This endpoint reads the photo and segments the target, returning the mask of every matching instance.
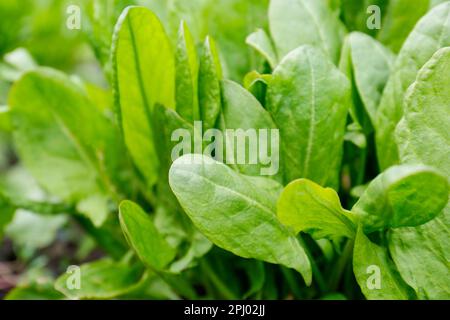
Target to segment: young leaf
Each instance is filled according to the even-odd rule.
[[[338,63],[341,46],[344,33],[344,28],[336,13],[328,7],[326,1],[308,0],[271,0],[269,10],[269,19],[270,31],[276,47],[279,59],[281,59],[291,51],[302,45],[308,44],[320,48],[334,63]]]
[[[293,227],[296,233],[303,231],[309,233],[316,239],[329,238],[333,239],[341,237],[346,237],[352,239],[355,237],[356,227],[354,223],[352,213],[342,208],[338,194],[332,189],[328,188],[324,188],[314,182],[304,179],[299,179],[289,184],[282,193],[278,202],[277,211],[279,220],[285,225]]]
[[[215,128],[216,123],[220,113],[221,107],[220,82],[222,78],[222,71],[219,57],[215,42],[211,37],[207,37],[204,44],[202,53],[200,57],[199,86],[199,102],[201,118],[203,122],[203,128],[206,130],[211,128]]]
[[[156,228],[151,218],[136,204],[130,201],[123,201],[119,208],[119,218],[122,229],[130,245],[145,265],[155,270],[163,270],[175,257],[176,253],[175,249],[170,246]]]
[[[176,78],[176,110],[185,120],[192,122],[195,120],[200,120],[200,117],[198,103],[198,79],[199,67],[195,43],[191,34],[185,22],[183,21],[180,26],[178,37],[178,41],[175,54]]]
[[[335,187],[337,188],[339,171],[342,156],[345,127],[350,100],[349,94],[350,87],[347,79],[331,62],[321,51],[310,46],[303,46],[293,51],[282,60],[274,72],[268,88],[267,99],[268,109],[280,131],[281,143],[281,153],[285,170],[285,178],[287,182],[300,178],[307,178],[321,185]]]
[[[197,228],[216,245],[237,255],[246,258],[252,258],[282,265],[295,269],[302,274],[307,284],[311,284],[311,269],[309,260],[304,250],[298,241],[277,219],[275,213],[275,198],[279,195],[268,193],[267,189],[263,189],[253,184],[244,176],[237,173],[225,165],[215,161],[210,158],[198,155],[187,155],[175,161],[171,168],[169,175],[170,185],[182,206]],[[273,185],[272,179],[267,182]],[[261,184],[262,178],[258,178]]]
[[[352,87],[352,91],[353,102],[350,111],[353,119],[362,127],[366,122],[365,117],[369,117],[371,124],[375,124],[378,105],[385,85],[389,77],[391,69],[395,56],[381,44],[369,36],[359,32],[353,32],[346,37],[340,63],[340,68],[354,84]]]
[[[267,61],[272,69],[276,67],[278,60],[275,49],[273,46],[272,41],[265,31],[262,29],[258,29],[246,38],[246,43],[252,47],[264,57]]]
[[[235,160],[245,151],[245,159],[247,160],[245,164],[240,163],[235,164],[241,173],[254,176],[265,175],[276,178],[281,177],[281,173],[279,159],[279,140],[278,131],[269,113],[265,110],[254,96],[249,92],[236,83],[225,79],[222,83],[222,128],[223,132],[228,129],[237,130],[242,129],[242,133],[246,135],[246,147],[244,151],[239,138],[229,137],[233,139],[234,152],[231,158]],[[228,144],[224,143],[224,152],[228,157]],[[269,131],[266,137],[260,132],[261,129]],[[252,140],[252,135],[248,130],[255,130],[256,135]]]
[[[71,299],[112,299],[129,292],[137,286],[143,274],[143,268],[139,264],[131,266],[125,263],[117,262],[108,259],[104,259],[82,265],[79,270],[73,270],[70,274],[69,272],[62,275],[55,281],[55,289],[62,293],[67,297]],[[77,283],[76,276],[80,276],[79,282],[80,288],[71,288],[72,285],[76,287]]]
[[[393,263],[390,259],[386,249],[371,242],[364,233],[361,227],[358,229],[355,241],[353,256],[353,270],[357,281],[365,297],[370,300],[407,300],[413,296],[412,290],[404,282],[398,273]]]
[[[450,138],[448,131],[450,120],[448,116],[448,102],[450,98],[450,48],[442,48],[433,57],[420,71],[416,81],[410,88],[405,100],[405,114],[397,129],[397,140],[402,161],[408,163],[422,163],[436,167],[444,173],[446,177],[450,176],[449,154],[450,146]],[[450,212],[450,207],[448,203],[443,212],[436,218],[422,226],[414,228],[401,228],[392,231],[390,239],[390,250],[394,260],[403,277],[409,285],[415,289],[419,297],[423,299],[448,299],[450,295],[450,278],[448,274],[448,262],[450,255],[448,240],[450,236],[449,226]]]
[[[376,125],[376,142],[378,159],[381,169],[383,170],[399,162],[399,158],[397,146],[395,143],[394,134],[395,129],[403,114],[403,108],[404,96],[407,89],[414,81],[420,68],[427,62],[438,49],[446,46],[450,46],[450,30],[448,26],[450,23],[450,2],[446,2],[434,8],[421,19],[415,27],[404,44],[394,65],[393,71],[383,93],[378,111]]]
[[[433,168],[420,165],[403,165],[392,167],[381,174],[371,182],[359,200],[352,209],[352,212],[359,217],[366,233],[389,228],[395,228],[411,226],[419,226],[433,219],[438,215],[448,202],[449,189],[448,180]]]
[[[114,35],[113,46],[114,86],[118,117],[121,124],[126,144],[137,167],[146,179],[148,184],[152,185],[156,182],[158,173],[158,163],[154,143],[154,134],[152,128],[152,115],[154,104],[159,103],[173,109],[175,105],[174,97],[175,93],[175,65],[173,53],[168,39],[158,18],[150,11],[142,7],[128,7],[122,14],[118,21]]]

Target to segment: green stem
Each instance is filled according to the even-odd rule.
[[[205,259],[201,261],[201,266],[206,275],[210,280],[219,292],[223,297],[224,298],[230,300],[235,300],[239,298],[226,286],[226,285],[217,275],[207,261]]]
[[[361,153],[362,153],[360,161],[361,161],[359,168],[357,179],[355,186],[358,186],[363,184],[365,176],[366,170],[367,159],[368,151],[368,147],[366,146],[367,147],[363,149]]]
[[[348,240],[344,248],[344,250],[336,265],[336,271],[331,275],[329,283],[330,283],[329,288],[334,292],[336,291],[338,287],[343,274],[348,263],[352,256],[353,249],[354,245],[354,240]]]
[[[303,248],[304,248],[305,252],[308,257],[310,261],[313,275],[313,277],[317,283],[318,286],[321,293],[326,293],[328,290],[326,283],[323,276],[314,259],[309,249],[304,241],[301,237],[299,237],[299,241]]]
[[[292,293],[296,299],[302,299],[303,297],[301,288],[296,278],[295,277],[294,272],[290,269],[283,267],[281,267],[281,271],[283,274],[292,292]]]

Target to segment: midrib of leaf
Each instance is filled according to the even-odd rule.
[[[311,109],[310,126],[308,134],[308,138],[307,147],[304,164],[304,177],[308,177],[309,163],[311,156],[313,139],[315,134],[314,126],[315,124],[315,114],[316,102],[315,98],[316,90],[315,80],[315,76],[312,64],[310,59],[309,52],[307,54],[308,63],[310,67],[311,87],[311,101],[310,103]]]
[[[100,180],[102,188],[109,191],[108,193],[112,198],[119,202],[119,197],[106,172],[102,167],[100,160],[94,156],[90,155],[90,152],[86,150],[82,143],[78,140],[74,134],[65,126],[64,122],[56,113],[51,111],[51,112],[55,119],[58,126],[63,133],[69,140],[78,152],[82,161],[93,171],[96,172],[97,176]]]
[[[133,50],[133,54],[135,58],[135,69],[137,76],[138,82],[143,104],[144,104],[144,109],[146,116],[147,122],[150,129],[152,128],[151,119],[150,107],[147,95],[145,90],[142,73],[139,54],[137,48],[136,38],[135,38],[133,26],[131,22],[131,17],[128,17],[127,22],[127,26],[130,33],[130,37]]]
[[[55,119],[58,126],[65,136],[71,141],[73,146],[74,146],[81,158],[84,163],[89,166],[92,170],[97,172],[98,174],[98,168],[94,165],[95,162],[89,154],[89,152],[85,150],[85,149],[82,144],[70,130],[65,126],[64,122],[57,114],[57,113],[50,111],[53,116]]]
[[[250,198],[247,196],[234,190],[222,185],[220,185],[210,179],[191,171],[180,169],[178,169],[178,170],[186,172],[190,174],[192,174],[209,183],[225,190],[246,200],[250,203],[254,205],[267,213],[268,213],[273,216],[275,216],[275,213],[269,208],[258,202],[254,199]]]

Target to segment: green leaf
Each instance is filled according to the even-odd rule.
[[[296,233],[303,231],[309,233],[316,239],[328,238],[333,239],[341,237],[346,237],[352,239],[355,237],[356,229],[352,213],[342,208],[338,195],[332,188],[324,188],[314,182],[304,179],[299,179],[289,184],[282,193],[278,202],[277,209],[278,218],[284,224],[288,226],[293,227]]]
[[[311,269],[309,260],[304,250],[298,241],[277,219],[275,213],[275,200],[278,194],[270,194],[267,190],[253,184],[247,179],[223,164],[215,161],[210,158],[198,155],[187,155],[175,161],[171,168],[169,175],[170,185],[182,206],[197,228],[209,239],[218,246],[244,258],[252,258],[272,263],[281,264],[299,271],[303,276],[307,284],[311,284]],[[273,185],[274,181],[268,180],[269,185]]]
[[[434,8],[419,21],[405,42],[394,65],[393,71],[387,84],[382,97],[378,111],[376,125],[376,142],[378,159],[381,169],[383,170],[399,162],[398,150],[394,137],[395,128],[403,116],[404,98],[405,93],[408,88],[414,81],[420,68],[429,60],[436,51],[445,46],[450,46],[450,30],[448,26],[450,23],[450,2],[446,2]]]
[[[131,266],[122,262],[115,262],[109,259],[104,259],[89,263],[83,264],[80,269],[65,273],[58,278],[55,283],[55,288],[67,297],[71,299],[111,299],[127,293],[133,290],[138,284],[143,274],[143,268],[139,264]],[[80,286],[79,289],[71,286],[76,284],[76,276],[80,276],[79,282]]]
[[[345,127],[350,100],[350,87],[346,78],[321,51],[310,46],[302,46],[285,57],[274,71],[272,79],[269,84],[267,96],[268,109],[280,131],[281,143],[281,155],[285,171],[284,175],[287,182],[300,178],[307,178],[321,185],[334,187],[338,186],[339,167],[341,163]]]
[[[351,114],[354,120],[361,126],[366,123],[365,117],[368,116],[371,124],[375,123],[376,119],[377,110],[384,87],[389,77],[391,69],[395,56],[381,44],[369,36],[359,32],[353,32],[346,37],[340,63],[340,68],[353,83],[352,90],[353,103],[350,109]]]
[[[358,230],[355,241],[353,256],[353,270],[358,283],[365,297],[370,300],[406,300],[412,297],[411,289],[407,286],[399,275],[393,263],[390,259],[386,249],[370,241],[364,233],[361,227]]]
[[[411,226],[419,226],[433,219],[438,215],[448,202],[449,190],[448,180],[437,171],[432,168],[420,165],[404,165],[392,167],[381,174],[371,182],[359,200],[352,209],[352,212],[359,217],[366,233],[389,228],[395,228]]]
[[[441,299],[446,300],[450,299],[450,283],[449,270],[450,248],[449,242],[450,234],[449,228],[450,222],[450,210],[448,205],[441,215],[424,225],[414,228],[401,228],[390,231],[389,240],[389,250],[394,261],[403,278],[416,292],[420,299]]]
[[[202,52],[200,58],[199,83],[198,85],[199,95],[199,102],[201,119],[203,122],[203,128],[206,130],[211,128],[215,128],[221,109],[221,103],[220,82],[222,79],[222,71],[219,57],[216,45],[213,39],[208,36],[204,43]]]
[[[267,61],[272,69],[276,67],[278,60],[276,52],[271,39],[263,29],[258,29],[246,38],[246,43],[253,48],[263,56]]]
[[[398,52],[402,46],[405,40],[413,29],[419,19],[428,11],[430,0],[415,0],[413,6],[409,0],[390,0],[385,10],[382,27],[377,36],[377,39],[384,44],[390,49],[395,52]]]
[[[238,84],[229,80],[225,80],[221,82],[222,94],[222,117],[221,128],[223,133],[227,130],[234,130],[237,136],[238,131],[247,137],[245,140],[245,145],[242,145],[239,138],[227,136],[224,145],[223,155],[220,158],[224,159],[229,156],[227,149],[234,145],[234,153],[226,163],[236,163],[235,165],[241,173],[254,176],[262,175],[269,176],[274,178],[281,177],[281,173],[279,159],[279,133],[270,115],[261,105],[253,95]],[[245,150],[245,163],[239,163],[239,158]],[[260,130],[267,130],[267,135],[265,138]],[[256,136],[251,136],[253,131]],[[229,141],[232,137],[233,142]]]
[[[198,88],[199,66],[195,44],[192,36],[185,22],[181,22],[175,55],[176,77],[176,110],[185,120],[192,122],[195,120],[200,120],[198,101]]]
[[[83,88],[79,86],[62,73],[49,69],[40,69],[26,74],[15,84],[10,94],[11,115],[14,128],[13,136],[19,155],[25,166],[44,189],[68,202],[77,202],[86,197],[94,195],[99,195],[116,199],[120,191],[119,186],[126,185],[128,171],[125,164],[124,150],[119,137],[119,131],[114,127],[113,123],[96,108],[88,98]],[[104,220],[99,218],[100,223]],[[90,213],[95,216],[95,212]]]
[[[450,177],[450,166],[448,160],[450,156],[450,134],[448,129],[450,125],[450,120],[448,116],[448,102],[450,99],[450,79],[449,75],[450,69],[450,47],[438,50],[419,72],[416,81],[409,89],[405,99],[405,114],[397,129],[396,136],[401,156],[402,162],[413,163],[421,163],[435,167],[442,171],[448,177]]]
[[[147,183],[151,185],[157,181],[158,169],[157,155],[154,144],[154,135],[152,127],[152,116],[154,105],[158,103],[173,109],[175,105],[175,66],[174,57],[170,43],[158,18],[150,10],[140,7],[128,7],[122,14],[116,27],[113,44],[114,86],[118,117],[122,127],[125,142],[137,167],[146,179]]]
[[[308,0],[271,0],[269,10],[269,19],[270,31],[276,47],[279,59],[281,59],[291,51],[302,45],[306,44],[316,46],[326,53],[333,62],[338,63],[344,32],[344,28],[336,13],[327,6],[326,1]]]
[[[416,81],[410,88],[405,101],[405,114],[397,129],[397,140],[402,161],[408,163],[423,163],[437,168],[443,172],[447,178],[450,177],[449,153],[450,145],[450,137],[448,131],[450,120],[448,116],[448,102],[450,98],[450,79],[449,75],[450,65],[450,48],[444,48],[436,52],[432,58],[420,71]],[[449,226],[450,212],[450,206],[447,202],[446,209],[436,218],[424,225],[416,228],[404,228],[393,230],[390,239],[390,251],[397,266],[406,282],[415,289],[419,297],[423,299],[448,299],[450,295],[450,282],[448,262],[450,258],[450,248],[448,241],[450,234]]]
[[[127,240],[144,264],[154,270],[163,270],[175,257],[176,253],[175,249],[170,246],[156,228],[151,218],[136,204],[130,201],[123,201],[119,208],[119,217],[122,229],[127,239]]]

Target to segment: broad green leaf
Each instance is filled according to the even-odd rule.
[[[277,220],[275,212],[276,204],[274,200],[276,196],[253,184],[247,179],[223,164],[215,161],[210,158],[198,155],[187,155],[175,161],[171,168],[169,175],[170,185],[182,206],[197,228],[216,245],[237,255],[246,258],[252,258],[272,263],[281,264],[294,269],[302,274],[307,284],[311,284],[311,269],[309,260],[304,250],[294,235]]]
[[[449,192],[448,179],[432,168],[420,165],[403,165],[392,167],[381,174],[371,182],[359,200],[352,209],[352,212],[359,217],[366,233],[391,228],[418,226],[430,221],[438,215],[448,202]]]
[[[397,144],[398,144],[402,161],[408,163],[412,162],[421,163],[435,167],[442,171],[448,177],[450,177],[450,167],[449,163],[450,153],[450,133],[448,129],[450,125],[450,119],[448,109],[448,103],[450,100],[450,47],[438,50],[419,72],[416,81],[409,89],[405,99],[405,114],[397,129]]]
[[[401,228],[390,231],[389,240],[389,250],[394,261],[403,278],[416,292],[420,299],[442,299],[446,300],[450,299],[450,270],[449,266],[450,254],[450,247],[449,243],[450,233],[449,229],[450,221],[450,210],[448,205],[447,208],[436,218],[424,225],[414,228]]]
[[[293,51],[282,60],[274,72],[268,88],[267,99],[267,107],[280,131],[281,143],[281,155],[285,171],[284,175],[287,182],[300,178],[307,178],[324,186],[337,187],[338,183],[339,167],[341,163],[345,127],[350,100],[350,86],[346,78],[321,51],[310,46],[303,46]]]
[[[198,101],[198,79],[199,67],[195,43],[191,34],[185,22],[182,22],[180,27],[175,55],[176,77],[176,110],[185,120],[192,122],[195,120],[200,120]]]
[[[135,288],[138,284],[143,274],[143,268],[139,264],[131,266],[122,262],[117,262],[107,259],[103,259],[93,262],[84,264],[78,269],[70,269],[56,280],[55,285],[56,289],[70,299],[112,299],[127,293]],[[76,276],[80,276],[79,282],[80,288],[72,287],[77,285]]]
[[[358,230],[355,241],[353,256],[353,270],[358,283],[365,297],[370,300],[407,300],[413,297],[412,290],[403,281],[390,258],[386,249],[372,242],[364,233],[361,227]]]
[[[246,38],[246,43],[249,45],[262,55],[267,61],[272,69],[276,67],[278,60],[276,52],[271,39],[263,29],[258,29]]]
[[[217,49],[216,45],[213,39],[208,36],[203,46],[202,52],[200,56],[199,85],[198,83],[199,101],[201,119],[203,122],[203,128],[206,130],[211,128],[215,128],[221,109],[221,103],[220,82],[222,79],[222,71]]]
[[[450,140],[448,129],[450,122],[448,115],[448,102],[450,98],[450,48],[442,48],[433,57],[420,71],[416,81],[410,88],[405,100],[405,114],[397,129],[397,140],[402,161],[408,163],[422,163],[433,166],[445,173],[446,177],[450,176],[449,154]],[[415,289],[419,297],[423,299],[448,299],[450,295],[450,281],[449,272],[450,248],[448,241],[450,234],[449,226],[450,207],[448,203],[443,212],[436,218],[424,225],[416,228],[404,228],[393,230],[390,239],[390,250],[394,260],[403,277],[409,285]]]
[[[170,246],[156,228],[151,218],[136,204],[130,201],[123,201],[119,208],[119,217],[122,229],[127,239],[127,240],[144,264],[154,270],[163,270],[175,257],[176,253],[175,249]]]
[[[393,68],[393,72],[390,77],[383,93],[378,111],[376,125],[376,143],[378,159],[381,169],[385,169],[399,162],[399,158],[397,146],[395,142],[394,135],[395,128],[403,116],[404,100],[405,93],[408,88],[415,80],[419,70],[432,56],[439,49],[450,45],[450,30],[448,26],[450,23],[450,2],[447,2],[435,7],[420,20],[411,33],[405,42],[398,56]]]
[[[271,0],[269,10],[269,19],[270,31],[276,47],[279,59],[281,59],[291,51],[302,45],[308,44],[320,48],[334,63],[338,63],[342,41],[344,34],[344,28],[338,17],[338,14],[332,10],[327,6],[326,1],[308,0]]]
[[[356,227],[352,213],[342,208],[338,195],[332,188],[324,188],[314,182],[304,179],[299,179],[289,184],[282,193],[278,202],[277,209],[277,214],[280,221],[287,226],[293,227],[296,233],[303,232],[309,233],[316,239],[328,238],[333,239],[341,237],[346,237],[352,239],[355,237]]]
[[[340,68],[353,83],[352,88],[352,92],[353,102],[350,111],[354,120],[362,127],[366,122],[365,117],[369,117],[371,124],[375,123],[378,105],[385,85],[389,77],[391,69],[395,56],[381,44],[369,36],[359,32],[353,32],[346,37],[340,63]]]
[[[377,35],[377,39],[384,44],[390,49],[395,52],[398,52],[402,46],[405,40],[413,29],[419,19],[428,11],[430,0],[414,0],[414,5],[411,5],[411,0],[390,0],[386,8],[381,29]]]
[[[281,173],[279,158],[279,133],[270,115],[261,105],[253,95],[238,84],[228,80],[224,80],[221,86],[222,90],[222,132],[226,132],[226,130],[234,130],[236,136],[225,136],[224,149],[219,158],[224,159],[228,158],[227,164],[235,165],[241,173],[248,175],[256,176],[261,175],[276,178],[282,176]],[[265,130],[266,134],[263,134],[261,130]],[[242,156],[245,161],[240,161]],[[219,157],[216,152],[216,159]]]
[[[158,173],[158,164],[157,155],[154,144],[154,135],[152,127],[152,116],[154,104],[159,103],[169,108],[175,108],[175,65],[173,51],[162,25],[156,16],[150,10],[140,7],[128,7],[122,14],[116,27],[113,43],[113,56],[115,95],[118,117],[123,130],[125,142],[137,167],[147,180],[147,184],[151,185],[156,182]]]
[[[126,166],[123,147],[121,143],[118,130],[114,127],[112,122],[97,109],[88,98],[83,88],[79,86],[62,73],[49,69],[41,69],[25,74],[14,86],[10,95],[11,116],[14,128],[13,136],[19,155],[25,166],[44,189],[68,202],[77,202],[86,197],[97,195],[116,199],[122,187],[118,187],[126,184],[128,172]],[[101,223],[104,219],[100,217],[98,222]]]

